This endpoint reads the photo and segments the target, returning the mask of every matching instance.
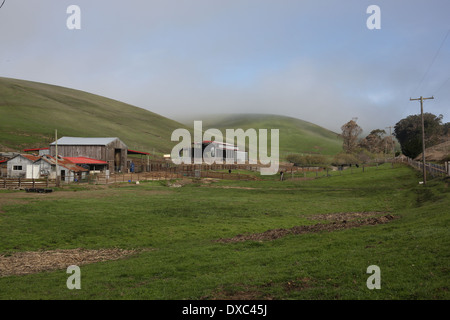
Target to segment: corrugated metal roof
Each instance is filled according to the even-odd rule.
[[[62,166],[72,171],[76,172],[85,171],[90,171],[86,169],[81,167],[70,161],[59,156],[58,159],[58,166]],[[48,155],[46,155],[41,158],[46,161],[52,165],[56,165],[56,158]]]
[[[40,156],[36,156],[27,154],[21,154],[22,157],[26,158],[31,161],[34,162],[35,162],[41,159],[41,157]]]
[[[116,140],[121,140],[116,137],[63,137],[57,140],[58,145],[106,145]],[[56,140],[55,142],[51,143],[51,145],[56,145]]]

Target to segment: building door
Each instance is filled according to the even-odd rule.
[[[61,170],[61,181],[65,181],[65,170]]]
[[[121,167],[121,149],[115,149],[114,160],[115,171],[120,171]]]

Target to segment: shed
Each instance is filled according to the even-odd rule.
[[[65,157],[86,157],[107,162],[110,171],[125,172],[127,164],[127,152],[128,148],[126,144],[116,137],[63,137],[50,144],[50,155],[55,156],[56,152],[56,143],[58,150],[58,155]]]
[[[48,155],[41,156],[40,167],[40,171],[42,175],[45,175],[52,179],[56,179],[56,164],[58,164],[58,175],[62,181],[68,182],[72,182],[76,180],[80,180],[85,178],[89,170],[78,165],[71,161],[66,158],[58,157],[58,161],[56,161],[56,158]]]
[[[12,178],[39,178],[40,174],[40,166],[39,162],[41,159],[41,157],[27,154],[20,154],[12,158],[7,161],[7,177]]]

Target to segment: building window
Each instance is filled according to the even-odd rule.
[[[22,166],[13,166],[13,170],[18,171],[22,171]]]

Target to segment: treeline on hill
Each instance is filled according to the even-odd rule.
[[[386,131],[378,129],[371,131],[365,138],[361,139],[359,137],[362,132],[362,128],[357,124],[355,120],[351,120],[341,127],[342,132],[341,136],[343,139],[343,151],[331,157],[319,154],[307,155],[292,154],[287,156],[287,160],[292,163],[299,166],[338,166],[368,163],[377,159],[385,158],[388,155],[394,155],[395,141],[390,135],[386,136]]]
[[[357,124],[355,120],[351,120],[341,127],[343,142],[343,151],[333,157],[318,154],[310,155],[291,154],[286,157],[288,161],[299,166],[338,166],[362,163],[368,163],[375,160],[390,157],[397,156],[401,153],[411,158],[417,157],[422,151],[422,124],[420,115],[411,115],[401,120],[395,125],[393,135],[387,134],[385,130],[379,129],[372,130],[366,137],[360,138],[363,129]],[[431,147],[447,140],[450,140],[450,123],[442,123],[443,115],[436,116],[430,113],[424,113],[425,143],[426,147]],[[399,148],[394,139],[394,135],[398,142]]]

